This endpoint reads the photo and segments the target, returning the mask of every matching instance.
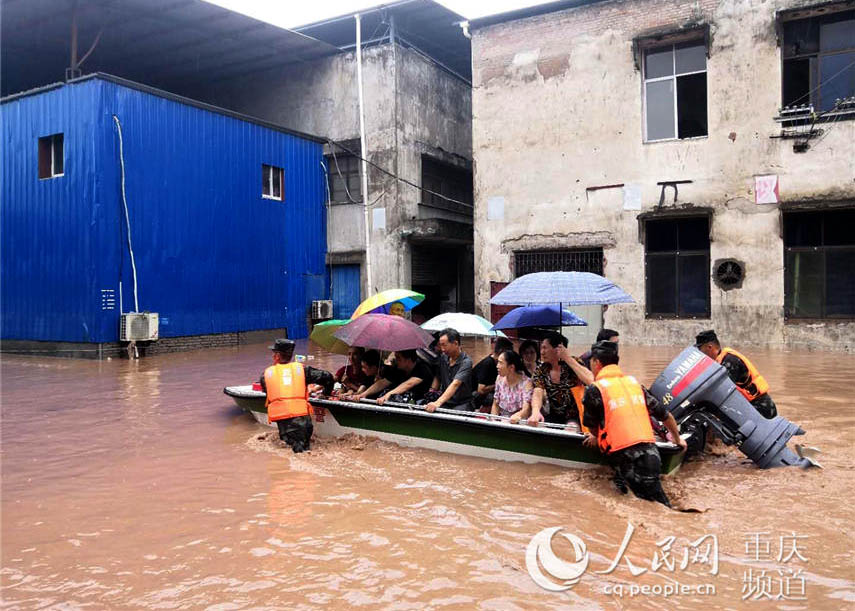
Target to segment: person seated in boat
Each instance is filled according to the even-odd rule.
[[[405,317],[405,313],[406,309],[403,303],[396,301],[388,306],[388,310],[389,314],[394,316]]]
[[[362,358],[365,350],[362,347],[353,346],[348,348],[347,356],[349,361],[347,365],[342,367],[335,373],[334,377],[335,381],[341,383],[344,389],[350,392],[355,391],[362,385],[364,377],[362,369]]]
[[[598,332],[595,342],[608,341],[615,343],[619,343],[619,333],[616,331],[611,329],[603,328]],[[586,368],[590,369],[590,365],[591,351],[589,350],[578,357]]]
[[[529,377],[533,376],[537,367],[540,363],[540,351],[538,342],[528,339],[522,342],[519,347],[519,353],[522,358],[525,369],[525,374]]]
[[[494,390],[498,374],[497,363],[500,355],[504,352],[513,349],[513,344],[509,339],[498,337],[493,343],[492,352],[485,357],[474,366],[473,371],[473,375],[474,381],[477,386],[472,398],[476,409],[492,407]]]
[[[313,427],[309,409],[308,396],[308,384],[317,384],[323,387],[325,394],[330,394],[335,383],[331,373],[292,361],[295,345],[294,341],[286,339],[276,339],[271,347],[273,364],[265,370],[260,380],[262,388],[267,393],[266,404],[269,422],[276,422],[280,439],[291,447],[294,453],[298,453],[309,450]]]
[[[506,350],[499,355],[497,361],[498,376],[495,385],[494,399],[492,405],[491,414],[505,417],[509,417],[517,413],[530,409],[530,404],[534,388],[531,379],[525,375],[525,369],[522,358],[519,354],[511,350]]]
[[[517,413],[512,418],[512,422],[517,422],[523,418],[527,418],[529,424],[535,425],[542,420],[550,423],[579,425],[579,404],[584,385],[593,382],[593,374],[571,355],[567,349],[568,339],[557,332],[551,332],[541,341],[541,352],[542,362],[537,368],[533,376],[534,391],[531,403],[531,410]],[[542,412],[548,401],[548,411]]]
[[[434,412],[439,406],[461,411],[473,411],[474,407],[471,400],[473,385],[472,372],[473,366],[471,358],[460,347],[460,335],[455,329],[447,328],[440,332],[438,346],[441,352],[438,375],[434,380],[432,387],[440,392],[440,396],[425,406],[426,411]]]
[[[357,390],[344,396],[358,400],[361,398],[376,398],[376,394],[369,394],[368,391],[380,378],[381,356],[379,351],[372,349],[364,352],[361,365],[363,376],[363,381]]]
[[[618,343],[601,341],[591,345],[591,363],[595,381],[586,388],[583,397],[583,422],[590,432],[585,434],[584,444],[589,447],[598,447],[608,458],[615,471],[614,483],[623,494],[627,493],[627,485],[637,497],[662,503],[670,507],[670,502],[662,488],[660,479],[661,461],[650,420],[650,415],[663,422],[677,444],[685,451],[686,443],[680,436],[677,424],[672,414],[633,377],[624,375],[619,366]]]
[[[377,398],[377,403],[382,405],[388,400],[395,402],[413,403],[422,399],[433,383],[433,375],[429,366],[419,358],[415,349],[394,352],[396,368],[386,372],[386,379],[392,387],[381,397]]]
[[[765,379],[747,357],[729,347],[722,348],[714,330],[708,330],[696,335],[696,347],[705,354],[723,366],[741,394],[754,406],[757,411],[767,419],[773,419],[777,414],[776,405],[768,393],[769,386]]]

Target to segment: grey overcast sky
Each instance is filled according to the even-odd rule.
[[[302,0],[205,0],[212,3],[285,28],[292,28],[332,17],[358,12],[363,9],[383,4],[383,2],[376,0],[317,0],[313,2]],[[469,19],[480,17],[543,3],[544,0],[440,0],[439,3]]]

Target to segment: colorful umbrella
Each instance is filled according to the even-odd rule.
[[[334,332],[334,336],[348,345],[390,351],[422,348],[428,346],[433,340],[432,335],[408,320],[401,317],[383,314],[365,314],[347,324]]]
[[[411,310],[423,301],[425,297],[423,294],[404,289],[390,289],[376,294],[363,301],[356,309],[351,316],[351,320],[355,319],[365,314],[371,313],[380,314],[389,314],[388,310],[390,305],[396,302],[400,302],[404,306],[405,312]]]
[[[559,305],[525,306],[516,308],[501,318],[492,328],[497,329],[516,329],[528,327],[586,326],[586,322],[571,311],[562,308],[559,316]]]
[[[492,305],[547,305],[551,304],[570,305],[599,305],[621,303],[635,303],[632,298],[615,284],[599,275],[586,272],[539,272],[525,275],[514,280],[489,300]]]
[[[482,317],[477,315],[464,313],[445,313],[432,318],[420,326],[427,331],[440,331],[446,328],[452,328],[462,335],[478,336],[507,337],[503,332],[491,329],[491,323]]]
[[[314,326],[310,335],[309,339],[319,346],[330,352],[338,354],[347,354],[349,346],[334,336],[334,332],[350,322],[349,320],[340,320],[334,319],[319,323]]]

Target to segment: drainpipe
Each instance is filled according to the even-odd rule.
[[[369,296],[373,293],[370,246],[370,217],[368,192],[367,157],[365,135],[364,104],[362,68],[361,39],[361,25],[360,14],[354,14],[356,29],[356,54],[360,133],[361,158],[361,180],[365,225],[365,263],[367,292]]]

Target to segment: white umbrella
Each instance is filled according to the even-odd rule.
[[[502,337],[507,337],[503,332],[497,331],[491,329],[492,323],[480,316],[472,314],[462,313],[446,313],[437,316],[429,320],[420,326],[427,331],[440,331],[446,328],[452,328],[462,335],[477,336]]]

